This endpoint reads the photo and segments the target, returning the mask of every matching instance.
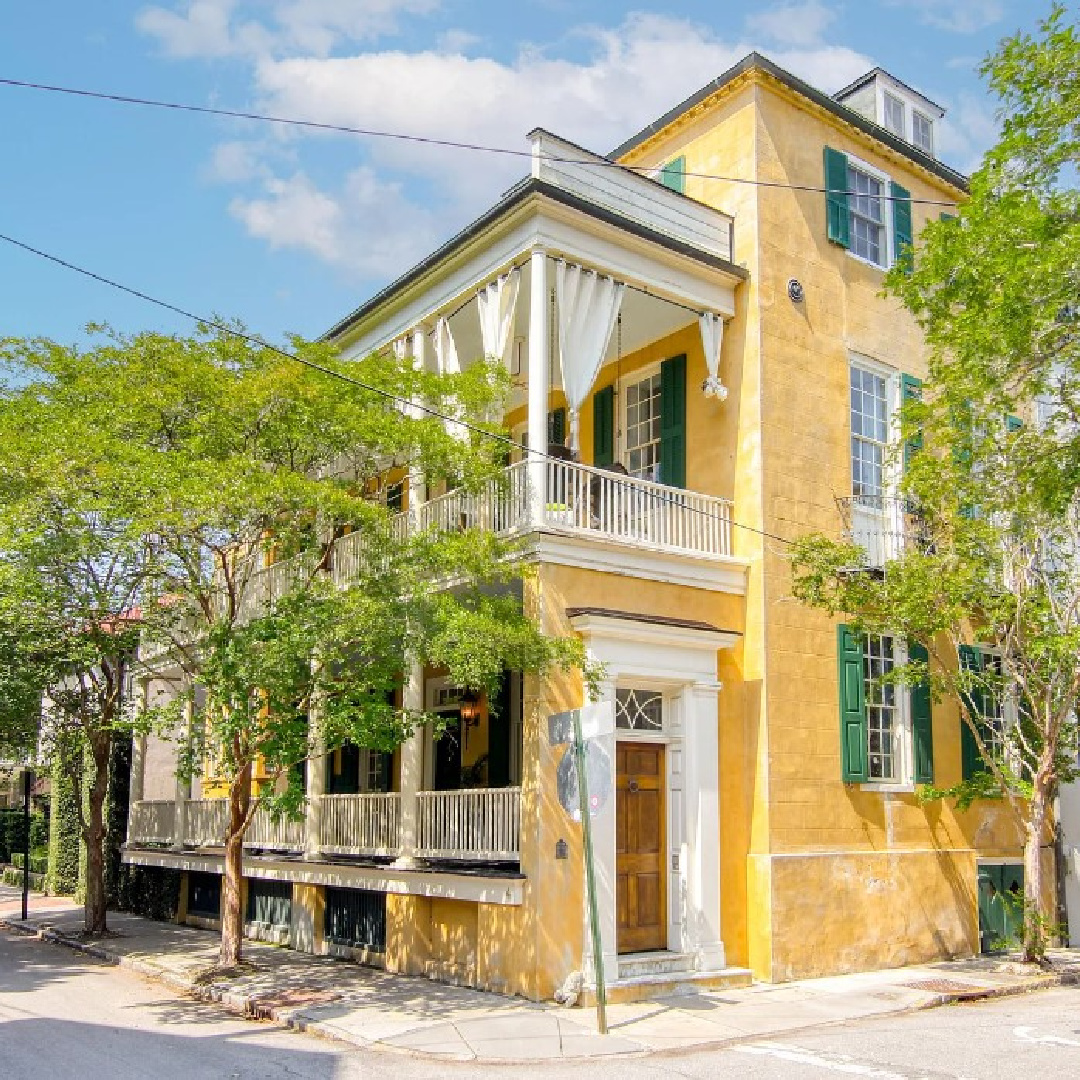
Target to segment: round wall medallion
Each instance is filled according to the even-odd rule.
[[[798,279],[793,278],[788,280],[787,289],[789,297],[793,302],[798,303],[804,299],[804,287]]]

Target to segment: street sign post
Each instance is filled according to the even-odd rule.
[[[23,883],[21,913],[22,921],[26,922],[28,918],[28,907],[30,875],[30,854],[31,850],[30,835],[30,820],[31,792],[33,780],[32,772],[28,766],[24,772],[24,789],[23,812],[24,837],[23,850]]]
[[[586,738],[595,738],[600,732],[600,724],[606,705],[598,704],[549,717],[549,736],[553,746],[571,741],[571,748],[563,762],[572,759],[575,767],[579,817],[582,825],[587,898],[596,988],[597,1023],[599,1034],[608,1034],[606,1011],[606,989],[596,887],[592,830],[592,819],[603,807],[610,795],[610,758],[596,742],[586,743]],[[599,782],[594,796],[590,796],[589,759],[594,760],[593,773],[599,778],[606,775],[606,789]],[[571,783],[560,783],[560,799],[567,811],[572,812],[568,805]],[[565,773],[561,762],[559,773]],[[608,768],[602,768],[605,760]]]

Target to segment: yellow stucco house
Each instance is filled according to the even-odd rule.
[[[905,540],[889,459],[896,409],[924,371],[923,345],[913,320],[881,292],[883,272],[925,224],[963,200],[966,180],[934,154],[941,109],[879,68],[831,98],[754,53],[605,157],[534,130],[530,174],[479,219],[327,333],[349,356],[391,346],[431,367],[501,355],[515,382],[506,423],[524,449],[508,466],[509,482],[482,496],[428,493],[415,475],[395,497],[416,525],[449,522],[522,534],[539,571],[524,600],[550,634],[578,634],[607,671],[595,734],[607,762],[595,824],[602,963],[614,997],[686,983],[790,979],[978,952],[978,884],[1020,863],[1020,839],[996,804],[919,806],[916,784],[957,782],[964,766],[957,708],[872,681],[904,654],[902,641],[854,639],[845,628],[792,600],[784,540],[814,530],[855,535],[879,564]],[[413,670],[401,692],[406,703],[446,712],[459,722],[449,741],[421,731],[389,758],[357,748],[309,770],[309,814],[303,823],[254,822],[247,862],[249,931],[313,951],[343,953],[398,970],[542,1000],[578,971],[588,987],[595,977],[583,900],[581,828],[560,802],[563,747],[550,744],[548,717],[584,703],[580,681],[506,677],[499,709],[468,701],[434,671]],[[136,748],[126,861],[184,872],[180,918],[214,921],[219,902],[214,793],[176,787],[167,745],[143,741]],[[150,696],[160,691],[149,667],[141,675]]]

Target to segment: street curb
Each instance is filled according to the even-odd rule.
[[[536,1064],[536,1059],[484,1058],[432,1053],[345,1033],[332,1026],[304,1015],[304,1006],[278,1008],[261,1004],[258,997],[217,986],[201,986],[148,960],[122,956],[99,945],[86,943],[67,936],[47,925],[36,927],[8,919],[0,919],[0,926],[54,945],[61,946],[154,980],[197,1000],[218,1005],[247,1020],[275,1022],[287,1028],[357,1048],[410,1056],[429,1061],[480,1062],[493,1065]],[[1080,985],[1080,974],[1065,972],[1039,976],[1011,985],[976,988],[970,991],[934,994],[925,1002],[873,1014],[873,1019],[909,1014],[956,1004],[1017,996],[1062,986]],[[567,1061],[612,1060],[636,1057],[672,1057],[815,1029],[851,1022],[863,1018],[855,1017],[824,1021],[790,1029],[707,1041],[676,1049],[649,1049],[558,1059]]]

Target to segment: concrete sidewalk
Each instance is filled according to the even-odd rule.
[[[230,979],[204,977],[217,957],[217,934],[110,912],[111,937],[87,947],[80,942],[81,912],[56,906],[51,912],[34,911],[25,925],[8,909],[8,925],[78,948],[250,1016],[274,1020],[363,1047],[410,1052],[448,1060],[514,1061],[583,1058],[691,1049],[789,1033],[808,1028],[929,1007],[957,1000],[1017,993],[1080,980],[1080,951],[1060,950],[1053,952],[1054,971],[1033,973],[1008,958],[986,957],[780,984],[764,984],[608,1007],[610,1035],[597,1034],[594,1009],[565,1009],[443,985],[421,978],[387,974],[340,961],[250,942],[244,943],[250,970]]]

